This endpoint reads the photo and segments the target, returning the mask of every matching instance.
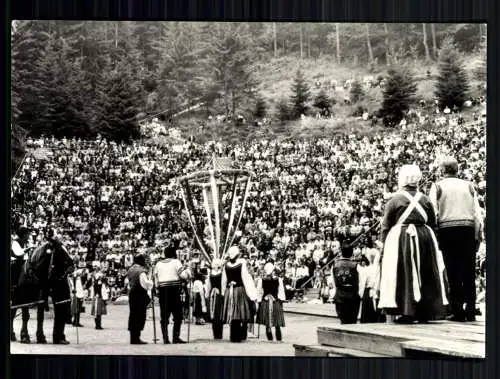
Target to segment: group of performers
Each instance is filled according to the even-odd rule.
[[[229,325],[229,338],[231,342],[242,342],[248,338],[248,325],[256,323],[265,326],[267,339],[273,340],[272,328],[274,327],[277,342],[282,340],[281,328],[285,326],[282,302],[286,299],[282,279],[275,274],[274,266],[270,263],[265,266],[265,276],[255,282],[248,270],[246,260],[240,257],[240,251],[236,245],[228,250],[226,263],[219,259],[214,259],[206,283],[206,290],[193,290],[194,315],[199,319],[202,314],[207,316],[212,325],[213,336],[215,340],[223,339],[223,325]],[[176,248],[172,245],[164,249],[164,258],[157,262],[149,276],[145,257],[140,254],[135,256],[134,264],[128,272],[129,286],[129,303],[130,311],[129,320],[130,342],[135,345],[147,343],[139,338],[145,325],[147,309],[151,300],[153,286],[157,289],[160,312],[160,327],[164,344],[182,344],[187,342],[180,338],[183,313],[182,291],[186,281],[204,281],[192,267],[182,264],[177,257]],[[169,338],[169,320],[172,315],[173,321],[172,339]]]
[[[374,266],[377,270],[370,286],[360,286],[360,266],[352,260],[352,246],[347,242],[342,248],[342,257],[333,264],[332,273],[336,290],[334,298],[337,313],[342,323],[357,323],[361,301],[365,305],[373,304],[371,316],[367,322],[382,322],[387,315],[387,322],[410,324],[415,322],[424,323],[433,320],[446,318],[458,322],[476,321],[476,302],[475,271],[477,250],[484,237],[483,216],[480,211],[477,195],[471,183],[458,178],[458,162],[452,157],[446,157],[440,164],[442,179],[432,185],[429,196],[424,195],[418,188],[422,175],[418,165],[403,165],[399,172],[399,191],[395,193],[386,205],[381,227],[379,246],[382,251]]]
[[[372,265],[379,269],[369,291],[364,284],[360,286],[360,267],[352,259],[353,247],[348,243],[343,243],[341,257],[333,264],[332,273],[336,290],[334,298],[337,313],[342,323],[357,323],[361,300],[368,300],[368,304],[373,304],[371,322],[380,322],[380,310],[393,321],[401,323],[425,322],[443,317],[446,307],[450,310],[449,319],[455,321],[475,321],[475,254],[483,236],[483,226],[476,195],[471,184],[458,178],[458,162],[450,157],[443,162],[441,167],[444,178],[433,185],[429,197],[417,190],[422,175],[417,165],[402,166],[399,172],[399,189],[387,204],[381,227],[380,255]],[[237,246],[229,247],[224,261],[214,258],[207,280],[207,291],[202,290],[204,278],[177,258],[176,247],[172,244],[164,249],[164,258],[148,269],[148,258],[143,254],[137,254],[127,276],[129,283],[129,315],[128,326],[131,344],[146,344],[140,337],[145,325],[147,310],[153,298],[153,289],[158,293],[161,331],[164,344],[184,344],[184,340],[180,338],[184,307],[182,299],[184,286],[195,279],[194,293],[195,315],[201,324],[202,315],[207,315],[212,325],[213,339],[223,339],[223,325],[229,325],[229,340],[236,343],[247,340],[249,324],[265,325],[267,340],[283,340],[281,328],[285,326],[283,307],[285,293],[282,279],[278,276],[272,263],[265,264],[263,276],[254,280]],[[73,326],[81,326],[79,316],[83,303],[83,270],[77,271],[68,278],[66,286],[52,287],[52,297],[61,298],[66,287],[73,296]],[[93,277],[94,300],[91,313],[95,318],[96,329],[102,329],[101,317],[106,314],[106,302],[109,297],[104,278],[98,274]],[[25,231],[21,228],[13,237],[11,249],[11,275],[17,276],[27,254],[22,247]],[[54,342],[65,344],[64,327],[66,318],[61,307],[57,307],[54,323]],[[172,339],[169,338],[169,318],[173,317]]]

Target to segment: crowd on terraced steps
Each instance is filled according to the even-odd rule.
[[[432,184],[440,156],[455,155],[459,161],[461,177],[472,182],[478,194],[481,207],[485,211],[486,168],[485,119],[470,119],[461,124],[431,129],[392,130],[387,133],[370,136],[347,135],[295,141],[260,140],[231,145],[216,141],[199,144],[185,140],[159,146],[137,141],[129,145],[117,143],[100,138],[93,140],[43,138],[29,139],[26,146],[37,153],[27,156],[12,183],[13,226],[23,224],[31,230],[27,246],[34,246],[44,239],[44,229],[55,227],[72,255],[81,262],[86,262],[91,270],[104,273],[114,298],[126,291],[125,272],[132,263],[132,256],[139,251],[149,252],[152,263],[160,257],[157,248],[176,240],[180,259],[193,258],[193,238],[190,226],[181,215],[184,208],[176,182],[177,177],[198,170],[214,156],[230,157],[236,166],[248,169],[256,174],[240,227],[238,243],[254,274],[258,275],[267,261],[273,261],[284,278],[288,296],[292,297],[296,289],[302,287],[324,287],[327,280],[320,269],[337,255],[343,239],[354,238],[380,220],[386,202],[397,188],[397,168],[406,163],[416,163],[423,172],[422,192],[427,193]],[[358,259],[375,255],[378,229],[375,228],[361,238],[353,254]],[[478,292],[484,293],[484,245],[478,255]]]

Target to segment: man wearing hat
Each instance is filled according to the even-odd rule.
[[[142,341],[140,338],[140,334],[144,327],[146,319],[147,308],[151,300],[148,292],[153,288],[153,282],[148,279],[146,267],[146,257],[142,254],[137,254],[134,258],[134,263],[127,273],[127,278],[129,282],[129,307],[130,311],[128,323],[128,329],[130,333],[130,344],[146,344],[147,342]]]
[[[170,315],[172,314],[174,323],[173,328],[173,336],[172,343],[177,344],[181,344],[186,343],[180,337],[181,326],[183,315],[183,306],[181,298],[182,287],[183,281],[191,279],[191,273],[189,269],[181,263],[177,256],[176,247],[172,242],[165,250],[165,258],[156,263],[153,274],[156,281],[159,293],[159,299],[161,320],[160,321],[164,344],[169,344],[168,327]]]
[[[332,268],[332,274],[335,290],[334,301],[337,314],[341,321],[341,324],[356,324],[360,306],[359,285],[359,281],[358,264],[352,259],[353,253],[353,247],[348,241],[344,241],[341,250],[341,258],[336,260]]]
[[[437,214],[438,233],[437,234],[439,246],[442,251],[448,276],[451,313],[450,319],[454,321],[474,321],[476,305],[475,270],[476,253],[480,243],[483,239],[483,228],[477,194],[472,183],[458,178],[458,161],[452,157],[446,157],[442,162],[440,167],[443,178],[432,186],[429,196]]]

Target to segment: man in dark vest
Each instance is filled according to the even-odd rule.
[[[142,341],[140,338],[141,333],[145,326],[146,318],[147,308],[151,300],[149,293],[153,286],[153,282],[148,279],[146,267],[146,257],[142,254],[137,254],[134,258],[134,263],[127,273],[127,277],[129,281],[129,307],[130,311],[128,323],[128,329],[130,333],[130,344],[146,344],[147,342]]]
[[[358,288],[359,284],[358,264],[352,260],[353,248],[349,243],[344,242],[341,251],[341,258],[334,263],[332,270],[332,275],[334,280],[335,292],[334,301],[337,314],[341,321],[341,324],[356,324],[360,306],[360,300]]]
[[[65,325],[71,321],[71,308],[70,303],[71,297],[70,282],[74,269],[74,265],[73,261],[56,233],[53,229],[49,229],[47,236],[47,240],[52,243],[54,248],[59,248],[64,250],[65,254],[64,260],[59,271],[53,274],[51,280],[52,280],[50,294],[54,307],[53,342],[55,344],[61,344],[65,345],[70,343],[66,339],[64,331],[65,331]]]
[[[441,162],[441,171],[444,178],[432,186],[429,195],[437,215],[438,227],[437,235],[439,246],[442,252],[447,272],[450,290],[449,296],[452,316],[448,317],[453,321],[475,321],[476,301],[475,273],[476,265],[476,254],[483,237],[483,219],[475,190],[472,183],[458,178],[458,163],[454,157],[448,157]]]
[[[186,343],[180,337],[180,333],[183,316],[183,305],[181,299],[181,294],[183,281],[190,279],[191,274],[188,268],[183,265],[177,257],[176,247],[175,244],[170,244],[165,250],[164,254],[165,258],[157,263],[154,269],[154,275],[159,295],[159,299],[161,319],[161,327],[164,343],[169,345],[168,328],[170,315],[172,315],[174,323],[173,328],[173,334],[172,343],[177,344]]]

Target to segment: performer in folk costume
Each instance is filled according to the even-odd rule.
[[[379,287],[379,308],[384,309],[387,315],[400,317],[394,318],[394,322],[405,323],[411,323],[416,320],[422,322],[438,318],[443,315],[444,309],[448,303],[445,265],[433,229],[436,225],[436,219],[433,207],[428,197],[418,191],[418,184],[422,176],[420,169],[415,165],[405,165],[400,168],[398,183],[400,190],[387,203],[381,228],[381,238],[384,245],[383,254],[381,258],[381,269]]]
[[[385,322],[385,316],[381,314],[380,310],[378,308],[378,303],[375,291],[377,287],[376,281],[378,280],[377,271],[379,255],[372,254],[368,257],[363,255],[358,267],[359,279],[359,294],[361,298],[361,306],[360,323],[374,323]]]
[[[193,316],[195,317],[197,325],[204,325],[205,323],[204,317],[207,311],[206,302],[206,297],[204,283],[204,276],[202,271],[198,270],[194,276],[193,288],[192,291],[194,300],[193,309]]]
[[[26,245],[28,233],[29,233],[28,229],[21,226],[16,233],[11,234],[10,267],[10,280],[11,299],[18,285],[20,275],[27,256],[23,247]],[[11,341],[16,341],[16,337],[13,330],[11,330]]]
[[[176,247],[172,244],[165,249],[165,259],[158,261],[154,268],[153,274],[155,278],[159,296],[160,312],[160,321],[164,344],[169,344],[168,327],[170,315],[172,315],[174,323],[173,328],[173,336],[172,343],[177,344],[186,343],[180,337],[181,326],[183,318],[183,306],[181,296],[183,281],[191,279],[191,270],[187,267],[183,265],[179,259],[177,259]]]
[[[476,254],[483,239],[483,225],[481,211],[478,201],[477,194],[472,183],[458,178],[458,163],[454,157],[447,157],[441,164],[441,171],[444,178],[432,186],[429,195],[436,211],[438,228],[437,236],[439,245],[442,250],[447,271],[450,289],[449,297],[452,315],[448,318],[454,321],[475,321],[476,301]]]
[[[141,341],[140,336],[141,332],[144,328],[146,319],[147,308],[151,300],[149,293],[153,286],[153,282],[148,278],[146,266],[146,257],[142,254],[137,254],[134,258],[134,263],[128,271],[127,276],[129,283],[129,308],[130,310],[128,324],[128,329],[130,333],[130,344],[147,344],[147,342]]]
[[[73,274],[70,285],[72,292],[71,312],[72,316],[72,325],[78,327],[84,327],[80,322],[80,316],[83,310],[83,303],[85,295],[84,289],[86,284],[83,268],[78,268]]]
[[[243,258],[239,258],[240,254],[240,249],[236,246],[231,246],[227,252],[229,260],[225,265],[222,275],[221,289],[224,298],[223,303],[222,321],[226,324],[230,325],[230,338],[231,342],[240,342],[246,339],[248,330],[247,329],[248,324],[252,322],[252,308],[251,301],[254,305],[257,298],[255,284],[248,271],[247,264]]]
[[[257,315],[257,323],[266,327],[266,336],[269,341],[273,341],[272,327],[275,327],[276,338],[277,342],[282,340],[281,327],[285,326],[283,307],[282,302],[286,300],[284,286],[282,278],[276,275],[275,268],[272,263],[267,263],[264,268],[264,276],[258,280],[257,288],[257,292],[259,295],[259,301],[260,305]]]
[[[212,324],[212,328],[214,339],[222,339],[223,335],[223,324],[222,320],[223,302],[223,298],[221,294],[222,271],[223,261],[217,258],[212,261],[212,268],[207,283],[208,304],[209,318]]]
[[[334,301],[337,314],[341,321],[341,324],[356,324],[360,307],[359,282],[359,268],[357,263],[352,259],[353,253],[353,246],[346,240],[341,247],[341,258],[335,261],[332,270],[333,283],[335,290]]]
[[[102,316],[107,314],[107,302],[109,299],[109,294],[110,290],[107,284],[107,281],[102,272],[98,272],[94,278],[93,287],[93,291],[94,297],[92,302],[91,315],[95,317],[95,329],[102,330]]]

